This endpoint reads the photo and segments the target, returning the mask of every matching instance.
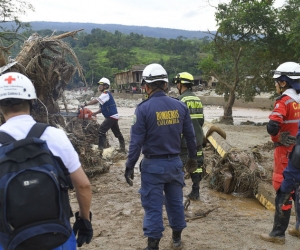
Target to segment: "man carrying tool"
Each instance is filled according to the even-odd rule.
[[[100,126],[99,131],[99,139],[98,148],[101,155],[102,155],[106,140],[106,133],[110,128],[117,139],[118,137],[120,148],[118,149],[122,152],[125,152],[125,141],[119,127],[118,122],[119,117],[115,101],[112,95],[109,90],[110,84],[110,80],[104,77],[99,80],[98,85],[98,89],[101,95],[95,99],[85,103],[82,107],[93,105],[99,102],[99,110],[93,113],[93,115],[98,115],[96,114],[102,113],[105,119]]]
[[[192,91],[192,87],[194,83],[194,78],[189,72],[183,72],[176,75],[173,79],[172,83],[176,85],[180,95],[178,99],[185,103],[189,110],[195,133],[196,137],[197,145],[197,156],[198,168],[194,172],[190,174],[192,182],[192,191],[187,196],[192,200],[200,200],[200,195],[199,191],[200,187],[200,183],[202,175],[202,167],[204,160],[202,149],[203,139],[203,132],[202,127],[204,123],[203,107],[200,98],[196,96]],[[182,137],[181,144],[181,148],[180,157],[184,165],[188,157],[187,146],[184,137]]]
[[[280,200],[282,200],[282,192],[280,188],[282,182],[284,178],[283,173],[288,164],[288,159],[293,147],[296,142],[296,137],[298,130],[298,125],[300,118],[300,114],[299,109],[300,105],[300,85],[299,81],[300,77],[300,64],[293,62],[285,62],[278,67],[274,73],[273,77],[275,81],[276,92],[280,95],[276,100],[274,108],[269,117],[269,121],[267,125],[267,132],[270,134],[275,146],[274,155],[274,167],[272,180],[274,189],[276,190],[275,207],[276,207],[273,228],[269,234],[261,234],[260,237],[263,240],[276,243],[277,244],[285,244],[285,232],[288,226],[291,212],[293,195],[289,195],[289,200],[280,206]]]
[[[185,137],[188,150],[188,159],[185,167],[188,172],[193,172],[198,166],[196,158],[196,143],[194,131],[188,109],[183,103],[173,98],[169,97],[165,94],[168,77],[166,70],[159,64],[154,63],[147,66],[144,70],[142,76],[142,82],[149,97],[137,106],[134,117],[130,133],[131,137],[128,155],[128,159],[126,163],[125,176],[127,182],[131,187],[133,184],[134,172],[134,168],[142,150],[144,157],[140,164],[141,178],[141,187],[139,191],[143,208],[145,212],[143,226],[144,234],[148,239],[148,245],[144,250],[155,250],[159,249],[159,242],[162,236],[164,230],[162,212],[164,203],[168,216],[169,224],[172,229],[172,241],[173,247],[181,248],[181,232],[186,226],[183,203],[183,194],[182,189],[184,185],[183,170],[183,165],[179,155],[180,151],[181,135]]]

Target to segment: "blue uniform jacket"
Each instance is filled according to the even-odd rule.
[[[180,154],[181,134],[185,137],[187,146],[189,153],[188,152],[189,157],[196,157],[196,140],[194,131],[188,108],[187,108],[185,104],[178,100],[167,96],[163,91],[159,91],[152,94],[150,98],[139,104],[136,109],[132,127],[130,132],[131,136],[128,155],[128,159],[125,166],[133,169],[140,155],[141,151],[145,155],[155,155]]]
[[[105,118],[108,118],[118,113],[117,110],[116,104],[114,99],[112,95],[108,90],[107,93],[109,96],[109,100],[103,104],[104,105],[99,104],[102,113]]]
[[[282,192],[288,193],[292,192],[300,183],[300,168],[298,168],[294,167],[290,159],[287,166],[283,172],[284,179],[282,183],[280,188]],[[300,123],[299,121],[298,127],[298,131],[297,138],[299,138],[300,134]],[[300,157],[299,155],[298,157]]]

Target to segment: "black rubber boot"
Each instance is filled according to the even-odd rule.
[[[157,239],[151,238],[149,236],[148,241],[148,246],[143,250],[159,250],[159,245],[160,239]]]
[[[291,213],[291,209],[282,211],[279,207],[279,200],[280,198],[277,194],[275,201],[276,210],[275,211],[274,222],[272,231],[268,234],[261,234],[260,237],[263,240],[275,243],[280,245],[285,244],[285,232],[287,229],[289,222]]]
[[[173,249],[181,249],[182,245],[181,240],[181,236],[182,230],[180,231],[173,231],[172,233],[172,237]]]
[[[106,140],[106,136],[99,136],[98,147],[99,152],[100,150],[100,155],[102,155],[104,147],[105,147]]]
[[[187,195],[189,199],[194,200],[200,200],[199,187],[198,188],[192,187],[192,191]]]
[[[123,152],[127,151],[125,149],[125,142],[124,138],[118,138],[120,147],[119,146],[119,151]]]
[[[190,174],[193,185],[192,183],[192,190],[190,194],[188,194],[188,197],[192,200],[199,200],[200,198],[200,193],[199,193],[201,177],[201,173],[194,173]]]

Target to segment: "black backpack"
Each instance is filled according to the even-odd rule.
[[[39,138],[49,124],[36,123],[29,132],[26,138],[17,141],[6,133],[0,131],[0,142],[2,145],[0,148],[0,245],[6,250],[49,250],[59,246],[65,243],[71,235],[72,231],[70,222],[71,210],[69,200],[68,189],[72,186],[70,181],[68,172],[60,158],[54,157],[47,145],[47,143]]]

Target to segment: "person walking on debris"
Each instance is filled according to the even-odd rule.
[[[99,102],[99,110],[93,113],[94,116],[100,113],[102,113],[105,119],[100,126],[99,131],[99,139],[98,148],[101,155],[102,155],[106,140],[106,133],[110,128],[117,139],[118,137],[120,148],[118,149],[122,152],[125,152],[125,141],[123,136],[120,130],[118,122],[119,116],[114,98],[113,97],[109,90],[110,84],[110,80],[104,77],[99,80],[98,85],[98,89],[101,95],[95,99],[85,103],[82,107],[93,105]]]
[[[293,194],[289,196],[289,200],[280,207],[279,202],[281,200],[282,192],[280,187],[284,178],[283,173],[288,164],[288,158],[296,141],[296,137],[298,130],[298,123],[300,119],[299,105],[300,103],[300,81],[300,64],[293,62],[285,62],[278,67],[274,73],[273,77],[275,81],[276,92],[281,95],[276,100],[274,108],[269,117],[269,121],[267,125],[267,132],[270,134],[275,146],[274,155],[274,167],[272,180],[273,186],[276,191],[275,205],[276,209],[275,211],[273,229],[269,234],[261,234],[260,237],[263,240],[276,243],[277,244],[285,244],[285,232],[288,226],[291,213]]]
[[[79,206],[79,212],[75,213],[76,220],[73,226],[73,232],[68,240],[62,246],[54,248],[56,250],[76,250],[76,235],[78,235],[77,240],[78,248],[85,243],[90,243],[93,235],[93,230],[91,222],[91,214],[90,210],[92,195],[90,182],[81,166],[78,155],[64,131],[47,125],[41,136],[41,140],[46,141],[48,147],[52,154],[62,162],[67,171],[75,190],[76,195]],[[24,139],[33,126],[37,124],[30,113],[34,100],[37,98],[35,89],[31,81],[25,76],[19,73],[13,72],[0,75],[0,111],[6,122],[0,126],[1,138],[2,142],[5,135],[12,139],[19,140]],[[38,184],[39,179],[34,179],[31,184],[24,180],[24,186],[28,186]],[[22,207],[27,201],[29,207],[33,210],[32,200],[23,200]],[[27,235],[22,235],[24,241],[26,239]],[[37,217],[40,213],[34,210]],[[1,167],[1,175],[5,168]],[[45,186],[45,190],[50,190],[50,188]],[[2,243],[3,237],[2,233],[0,241]],[[37,249],[34,244],[31,249]],[[0,144],[0,148],[7,145]],[[53,199],[53,197],[47,197],[47,199]],[[24,161],[22,167],[26,166]],[[13,197],[6,197],[7,200]],[[47,157],[45,153],[43,158]],[[17,169],[11,169],[12,172]],[[42,207],[44,204],[38,204]],[[45,177],[41,180],[45,181]],[[71,218],[71,210],[69,215]],[[36,194],[32,193],[33,197]],[[39,218],[34,219],[39,221]],[[26,249],[24,248],[16,248],[19,249]],[[68,208],[70,211],[70,204]]]
[[[197,156],[198,168],[192,173],[190,175],[192,182],[192,191],[187,196],[192,200],[200,200],[200,195],[199,191],[200,187],[200,183],[202,176],[202,166],[204,162],[204,158],[202,150],[203,138],[203,132],[202,127],[204,123],[203,105],[199,97],[196,96],[192,91],[192,87],[194,84],[194,78],[189,72],[183,72],[176,75],[173,79],[172,83],[176,85],[180,95],[178,99],[185,103],[189,110],[195,133],[196,137],[197,145]],[[181,144],[181,148],[180,157],[184,165],[187,159],[187,148],[186,143],[184,137],[182,137]]]
[[[136,109],[131,130],[131,138],[129,147],[128,158],[126,162],[125,176],[127,183],[131,186],[133,185],[134,171],[134,167],[139,158],[141,150],[144,156],[140,164],[141,178],[141,187],[139,191],[141,195],[141,202],[145,212],[143,224],[144,235],[148,238],[148,245],[144,250],[154,250],[159,249],[159,243],[164,230],[162,214],[163,203],[165,205],[168,216],[169,224],[172,229],[172,241],[173,247],[181,247],[181,235],[182,231],[186,226],[183,203],[183,193],[182,189],[184,185],[183,165],[179,156],[180,150],[181,134],[185,137],[188,150],[188,159],[185,167],[189,172],[193,172],[198,166],[196,158],[196,141],[194,131],[188,109],[185,104],[173,98],[169,97],[165,94],[168,77],[166,70],[159,64],[154,63],[146,66],[142,74],[142,84],[150,97],[138,105]]]

